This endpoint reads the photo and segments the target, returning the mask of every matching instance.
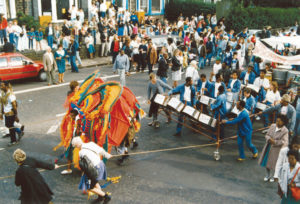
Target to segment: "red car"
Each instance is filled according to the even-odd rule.
[[[0,79],[5,81],[12,80],[28,78],[37,77],[39,80],[44,81],[47,79],[46,73],[44,72],[44,68],[43,63],[39,62],[35,62],[19,53],[0,53]]]

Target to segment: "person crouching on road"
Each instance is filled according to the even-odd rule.
[[[258,151],[254,145],[252,143],[252,132],[253,130],[251,121],[249,115],[248,111],[245,109],[245,105],[246,105],[245,101],[238,101],[237,104],[237,108],[239,112],[238,116],[232,120],[226,121],[228,120],[223,120],[222,123],[227,124],[238,124],[238,134],[237,132],[238,137],[237,139],[239,151],[239,158],[236,160],[240,162],[245,161],[244,146],[243,144],[245,139],[246,141],[247,147],[250,149],[253,154],[253,159],[256,159],[258,156]]]
[[[102,191],[100,186],[99,181],[106,180],[107,176],[106,167],[104,163],[100,157],[102,156],[108,159],[110,159],[112,156],[103,149],[93,142],[83,143],[80,137],[75,137],[72,141],[73,147],[79,148],[79,152],[80,162],[78,163],[86,163],[89,168],[85,169],[80,165],[80,167],[84,173],[82,177],[79,185],[79,189],[83,190],[88,189],[93,193],[98,195],[96,202],[100,202],[100,201],[104,200],[104,203],[108,203],[111,199],[109,195]],[[97,173],[91,173],[96,172]]]
[[[148,104],[150,104],[149,117],[153,116],[153,121],[148,124],[150,126],[156,125],[155,126],[155,127],[159,127],[158,123],[156,123],[157,121],[157,119],[159,104],[155,103],[154,100],[157,94],[163,94],[165,89],[171,90],[172,88],[167,84],[161,80],[156,78],[158,77],[153,73],[152,73],[149,75],[150,81],[148,84],[148,89],[147,93],[148,97]],[[171,117],[169,113],[166,110],[165,112],[168,117],[167,123],[169,123],[171,121]],[[152,98],[151,96],[152,93]]]
[[[15,186],[21,186],[21,194],[18,200],[21,200],[21,204],[49,204],[52,199],[53,193],[37,169],[40,168],[50,170],[57,169],[59,166],[53,163],[52,164],[37,160],[33,158],[27,157],[25,151],[18,149],[13,153],[13,157],[19,166],[16,172],[15,177]]]
[[[122,86],[125,86],[126,84],[125,73],[128,77],[129,75],[128,70],[129,72],[130,63],[129,59],[127,55],[125,55],[125,51],[123,49],[119,52],[121,53],[117,56],[113,66],[113,71],[115,74],[117,70],[120,77],[120,82]]]

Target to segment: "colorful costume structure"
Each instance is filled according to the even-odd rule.
[[[61,126],[61,142],[55,149],[61,146],[68,148],[74,134],[74,130],[78,131],[79,125],[82,133],[81,137],[84,142],[92,141],[110,152],[112,146],[119,146],[124,140],[127,142],[131,142],[134,137],[134,134],[140,130],[140,119],[144,114],[134,94],[126,87],[122,87],[119,82],[105,82],[99,77],[100,73],[99,71],[90,75],[80,86],[79,90],[69,97],[69,109],[63,119]],[[80,119],[80,124],[71,119],[70,114],[70,109],[74,109],[78,110]],[[78,156],[74,156],[79,153],[75,148],[74,152],[73,161],[76,167],[78,167]],[[132,132],[133,128],[135,133],[127,134],[127,133]]]

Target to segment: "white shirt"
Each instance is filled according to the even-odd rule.
[[[198,71],[193,66],[189,66],[186,70],[186,78],[189,77],[191,77],[194,84],[198,81],[199,77]]]
[[[71,8],[71,20],[76,19],[77,12],[77,8],[73,8],[72,10]]]
[[[107,8],[106,3],[102,3],[101,5],[100,3],[100,12],[106,12]]]
[[[238,79],[234,79],[232,80],[230,86],[232,90],[234,85],[234,84],[237,80]]]
[[[53,31],[52,27],[49,27],[49,31],[48,34],[49,36],[53,35]]]
[[[281,131],[282,128],[278,128],[276,125],[275,132]]]
[[[282,106],[281,109],[281,113],[282,115],[286,115],[288,111],[288,106]]]
[[[177,28],[181,28],[179,27],[183,26],[183,21],[181,19],[179,22],[178,20],[177,27]]]
[[[133,48],[133,54],[139,54],[139,49],[138,51],[139,46],[139,42],[138,44],[134,39],[133,42],[132,40],[130,44]]]
[[[244,84],[248,83],[246,82],[249,81],[249,73],[247,71],[246,74],[244,78]]]
[[[217,64],[215,63],[213,66],[213,72],[215,75],[220,71],[218,70],[222,69],[222,64],[221,63]]]
[[[280,101],[281,99],[281,97],[279,91],[275,91],[277,92],[275,94],[272,90],[268,90],[266,96],[266,101],[270,102],[270,103],[274,104],[275,101]]]
[[[218,90],[221,85],[222,85],[221,82],[217,83],[219,82],[215,82],[215,93],[214,94],[216,98],[218,94]]]
[[[85,38],[85,42],[88,48],[89,45],[93,45],[94,41],[94,40],[93,36],[88,36]]]
[[[190,86],[185,86],[184,99],[185,101],[190,102],[191,102],[191,90]]]
[[[3,109],[4,109],[4,113],[8,113],[12,111],[13,107],[12,104],[15,100],[16,102],[16,98],[14,94],[10,94],[7,99],[7,104],[4,104]],[[0,94],[0,97],[4,97],[5,95],[10,93],[9,91],[5,94],[3,93],[5,92],[1,92]]]
[[[254,85],[258,87],[264,87],[266,89],[270,87],[269,80],[265,78],[263,79],[262,79],[259,77],[257,77],[254,82]]]
[[[103,156],[108,159],[111,158],[111,155],[104,150],[104,149],[93,142],[88,142],[90,143],[83,143],[80,152],[79,150],[79,155],[81,159],[84,156],[86,156],[90,159],[94,166],[97,166],[100,162],[101,161],[100,156]]]

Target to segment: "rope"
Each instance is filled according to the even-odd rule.
[[[173,148],[164,149],[154,150],[147,151],[141,152],[132,153],[128,154],[114,155],[111,156],[113,157],[128,156],[139,155],[152,153],[163,152],[179,150],[188,149],[203,147],[212,146],[218,144],[216,143],[211,143],[213,144],[209,144],[197,145],[189,146]],[[12,175],[8,176],[0,177],[0,180],[5,180],[3,179],[11,178],[15,177],[15,175]],[[62,164],[64,165],[59,165],[56,169],[70,165],[68,164]],[[39,170],[39,172],[43,172],[47,170],[43,169],[41,170]]]

